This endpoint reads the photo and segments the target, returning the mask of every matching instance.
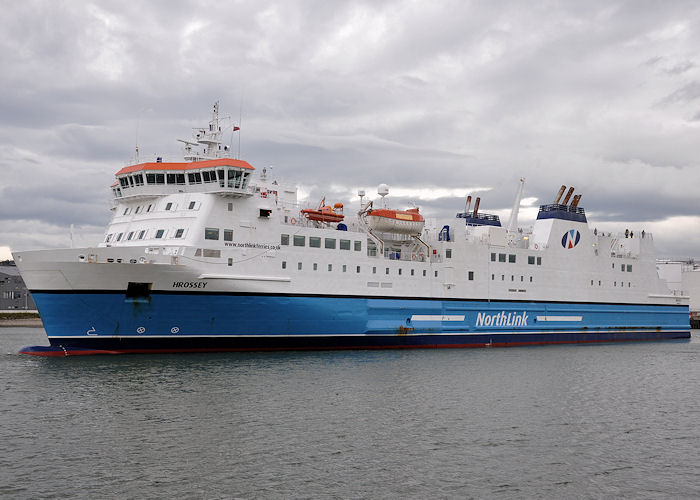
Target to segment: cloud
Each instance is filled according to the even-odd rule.
[[[406,1],[336,3],[317,0],[253,3],[158,1],[141,4],[112,1],[75,3],[23,2],[5,5],[0,23],[0,45],[5,69],[0,77],[0,220],[18,230],[2,232],[0,244],[24,248],[65,244],[66,228],[75,223],[99,240],[109,215],[109,189],[114,173],[133,158],[138,143],[141,159],[181,154],[176,138],[186,138],[192,127],[206,123],[211,103],[220,99],[222,112],[241,122],[241,155],[257,167],[273,166],[273,175],[300,183],[310,204],[331,192],[346,204],[353,204],[358,186],[373,194],[378,183],[391,185],[391,201],[403,206],[415,201],[425,214],[449,216],[463,209],[466,190],[479,188],[484,210],[508,215],[520,176],[526,177],[525,196],[548,202],[561,184],[576,186],[593,223],[683,228],[663,221],[694,221],[700,214],[700,204],[689,187],[700,182],[697,135],[700,62],[698,58],[700,7],[692,1],[628,3],[623,1],[470,3],[447,0],[427,3]],[[657,244],[686,255],[695,251],[694,242],[658,231]],[[534,209],[520,211],[524,224],[534,217]]]

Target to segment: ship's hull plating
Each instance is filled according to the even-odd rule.
[[[536,345],[542,344],[689,339],[688,306],[628,304],[572,303],[460,300],[279,295],[260,295],[215,293],[153,292],[148,297],[128,298],[122,293],[105,291],[73,292],[48,292],[34,291],[33,296],[41,313],[51,348],[27,347],[22,352],[40,355],[165,352],[319,349],[432,348]]]

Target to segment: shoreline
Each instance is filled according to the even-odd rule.
[[[40,317],[36,317],[26,318],[9,318],[5,317],[0,319],[0,328],[5,327],[43,327],[43,323]]]

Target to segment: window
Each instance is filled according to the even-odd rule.
[[[342,250],[350,250],[350,240],[340,239],[340,241],[339,248]]]
[[[151,212],[152,208],[152,204],[149,204],[147,210],[145,211],[150,212]]]
[[[309,236],[309,246],[315,248],[320,248],[321,244],[321,238],[319,237],[315,237],[311,236],[310,238]]]
[[[632,266],[633,265],[629,264],[627,266],[627,272],[632,272]]]
[[[426,277],[426,270],[423,270],[423,277]]]
[[[386,267],[388,268],[385,268],[385,274],[388,275],[389,275],[390,271],[390,268]]]
[[[513,283],[514,279],[514,275],[511,275],[511,280]]]
[[[362,242],[360,241],[354,241],[354,251],[361,251],[362,247]]]
[[[537,264],[538,266],[541,265],[542,261],[542,258],[538,256],[536,260],[537,260]]]
[[[313,265],[313,269],[315,272],[318,268],[318,265],[319,264],[315,263]]]
[[[224,229],[224,241],[232,241],[233,239],[233,230],[231,229]]]
[[[361,269],[360,265],[359,267],[358,265],[356,268],[356,273],[360,273]]]
[[[612,269],[616,268],[615,267],[615,263],[613,261],[612,265]]]
[[[140,232],[138,238],[140,240],[144,238],[146,232],[147,231],[143,230],[141,231]]]
[[[287,265],[286,261],[282,261],[282,269],[286,269],[286,263]]]
[[[114,234],[108,234],[105,239],[105,242],[109,242],[111,239],[113,235]]]
[[[174,237],[176,238],[180,238],[182,237],[184,232],[184,228],[179,228],[181,229],[177,229],[177,230]]]
[[[434,273],[434,276],[437,277],[438,277],[438,273],[437,269]]]
[[[195,201],[191,201],[189,204],[188,209],[191,210],[195,208],[196,203]]]
[[[533,279],[531,275],[529,278],[529,282],[533,282]]]
[[[402,275],[402,270],[400,267],[398,270],[398,275]]]
[[[301,235],[294,235],[293,238],[293,245],[296,246],[305,246],[305,236]]]
[[[499,262],[506,262],[506,254],[499,253],[498,258],[499,258]]]
[[[508,259],[509,263],[515,263],[516,261],[516,255],[512,254],[509,254]]]
[[[133,230],[132,232],[129,232],[127,237],[127,241],[132,239],[132,238],[134,234]]]
[[[446,248],[446,258],[451,258],[452,256],[452,251],[449,247],[447,250]]]
[[[156,183],[155,174],[150,173],[152,174],[147,173],[146,176],[146,180],[147,184],[154,184]]]
[[[173,203],[169,202],[166,205],[165,210],[167,211],[171,210],[171,209],[173,205]]]
[[[496,253],[491,253],[491,261],[494,262],[496,261]]]
[[[342,272],[346,272],[347,270],[347,265],[343,265],[342,268]]]
[[[520,281],[523,282],[524,280],[524,276],[521,275],[520,277]]]
[[[212,240],[218,240],[219,238],[219,228],[207,228],[209,227],[205,228],[205,239]]]
[[[135,214],[139,214],[141,210],[141,208],[143,207],[139,206],[137,208],[136,206]]]
[[[233,211],[233,203],[228,203],[227,206],[227,211]]]
[[[413,276],[414,276],[414,269],[411,269],[410,271],[410,275]]]
[[[228,266],[232,266],[233,263],[233,259],[232,258],[228,258]]]
[[[504,275],[501,276],[502,281],[504,281]]]
[[[336,247],[336,239],[332,238],[325,238],[325,248],[328,249],[335,249]]]
[[[157,239],[159,239],[163,237],[165,231],[164,229],[161,229],[157,230],[155,237]]]
[[[470,280],[470,281],[474,280],[474,273],[473,271],[469,271],[468,274],[468,280]]]
[[[117,236],[116,241],[120,241],[123,235],[123,233],[119,233]]]
[[[289,235],[287,234],[281,234],[281,245],[289,245]]]
[[[302,270],[302,263],[300,262],[298,262],[298,270]]]
[[[155,178],[156,184],[165,184],[165,174],[159,173],[161,174],[155,174]]]
[[[376,274],[377,270],[377,268],[375,267],[372,268],[372,273],[375,274]]]
[[[130,209],[129,207],[128,207],[124,210],[123,215],[127,215],[129,213]]]
[[[624,264],[622,264],[621,267],[621,272],[625,272],[626,265]]]
[[[530,265],[534,265],[535,263],[535,257],[533,256],[528,256],[528,264]]]
[[[332,264],[328,264],[328,271],[332,271]]]

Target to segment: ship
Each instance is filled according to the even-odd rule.
[[[380,185],[377,199],[365,200],[365,191],[358,192],[360,202],[352,210],[340,203],[307,206],[298,199],[298,188],[232,155],[222,136],[227,130],[216,103],[207,127],[196,128],[179,161],[136,161],[116,172],[112,187],[112,215],[101,242],[92,247],[14,252],[14,258],[41,314],[49,345],[24,347],[22,353],[45,356],[103,354],[287,350],[502,347],[546,344],[645,341],[690,338],[688,297],[670,290],[656,272],[653,235],[649,233],[629,234],[590,230],[580,195],[562,185],[552,203],[542,204],[532,227],[518,227],[517,215],[525,181],[521,180],[507,228],[496,215],[479,211],[481,198],[467,197],[463,211],[440,218],[423,216],[418,207],[392,206],[387,185]]]

